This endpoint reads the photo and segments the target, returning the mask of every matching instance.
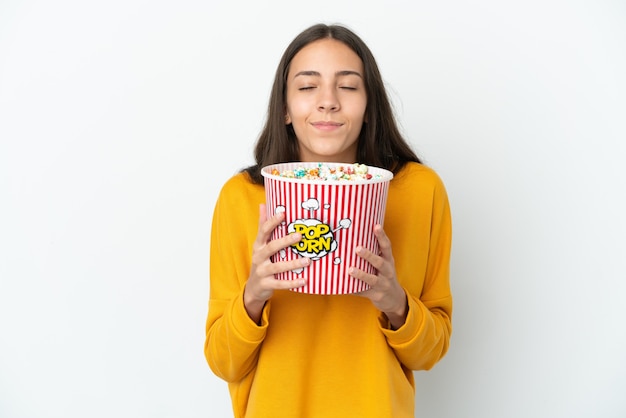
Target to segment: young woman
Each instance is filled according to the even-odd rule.
[[[205,355],[212,372],[228,382],[235,417],[401,418],[414,416],[414,370],[429,370],[447,353],[451,332],[452,299],[449,282],[449,265],[451,245],[451,215],[444,184],[433,170],[423,165],[399,132],[375,59],[363,41],[346,27],[317,24],[305,30],[294,39],[284,53],[277,70],[269,104],[268,117],[255,148],[256,164],[237,174],[224,184],[215,207],[211,235],[209,308],[206,329]],[[355,252],[378,269],[375,276],[353,268],[350,274],[371,286],[364,293],[345,295],[315,295],[286,291],[306,284],[301,280],[276,280],[275,274],[308,265],[311,261],[305,257],[291,261],[271,262],[269,257],[303,238],[296,233],[271,241],[271,233],[282,221],[281,213],[268,219],[264,205],[265,197],[261,167],[288,161],[360,163],[385,168],[395,173],[389,187],[384,228],[377,224],[375,232],[381,250],[377,255],[357,245]]]

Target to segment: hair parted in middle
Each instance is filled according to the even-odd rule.
[[[385,87],[375,59],[369,48],[359,36],[345,26],[337,25],[316,24],[306,29],[293,39],[284,52],[276,71],[269,102],[266,121],[254,149],[255,164],[244,169],[255,183],[263,184],[261,169],[265,166],[278,163],[299,161],[299,144],[292,126],[285,124],[287,79],[291,62],[296,54],[303,48],[313,42],[324,39],[334,39],[345,44],[356,53],[363,63],[364,72],[363,76],[367,100],[366,112],[357,145],[357,163],[384,168],[396,173],[409,161],[421,163],[421,161],[399,131]]]

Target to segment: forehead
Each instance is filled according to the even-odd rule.
[[[291,62],[289,72],[290,76],[300,71],[316,71],[322,74],[325,72],[334,72],[346,70],[356,71],[363,74],[363,65],[362,61],[352,49],[342,42],[332,39],[323,39],[312,42],[301,49],[294,57]]]

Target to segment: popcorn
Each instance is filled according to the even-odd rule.
[[[289,178],[311,180],[327,180],[332,181],[343,180],[347,181],[364,180],[368,180],[382,177],[378,175],[369,174],[367,165],[357,163],[343,166],[331,167],[320,162],[316,167],[306,168],[299,166],[292,170],[286,170],[281,172],[274,168],[270,174],[282,177]]]

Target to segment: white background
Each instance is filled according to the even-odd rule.
[[[455,302],[451,351],[431,372],[417,372],[417,416],[437,418],[626,417],[626,287],[624,199],[626,184],[626,6],[623,1],[579,0],[392,2],[223,2],[192,0],[35,1],[1,0],[0,17],[0,418],[160,418],[231,417],[226,383],[212,375],[203,357],[204,323],[207,310],[210,219],[218,191],[227,178],[252,161],[252,147],[263,121],[274,71],[284,48],[299,31],[316,22],[345,23],[362,36],[376,55],[404,132],[427,163],[439,172],[448,187],[454,218],[452,281]]]

